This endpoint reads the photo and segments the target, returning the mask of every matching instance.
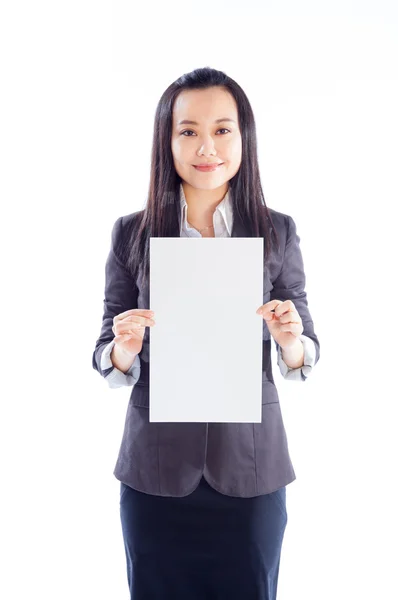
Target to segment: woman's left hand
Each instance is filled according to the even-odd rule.
[[[298,337],[304,330],[301,319],[295,307],[294,303],[290,300],[280,301],[282,300],[272,300],[259,308],[256,312],[262,315],[267,324],[270,333],[276,342],[283,350],[291,347],[295,344]],[[274,313],[270,312],[272,309],[276,309]]]

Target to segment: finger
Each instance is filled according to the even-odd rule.
[[[126,318],[121,321],[118,322],[121,323],[138,323],[144,326],[148,326],[153,323],[155,323],[154,319],[149,317],[136,315],[132,315],[132,316]]]
[[[112,327],[113,333],[117,335],[131,329],[135,330],[153,326],[155,324],[155,320],[144,317],[141,317],[137,315],[133,315],[115,323]]]
[[[283,332],[289,332],[297,336],[302,334],[303,328],[301,324],[301,323],[290,323],[286,324],[282,324],[280,327],[280,331]]]
[[[279,318],[280,323],[286,324],[290,322],[301,323],[301,319],[296,309],[292,310],[290,310],[282,314]]]
[[[133,333],[133,332],[138,330],[142,330],[145,326],[140,323],[118,323],[112,327],[112,330],[115,335],[115,336],[122,335],[129,332]]]
[[[262,314],[263,316],[267,315],[267,319],[265,320],[269,320],[274,311],[275,311],[276,314],[276,307],[281,304],[282,304],[282,301],[280,300],[275,299],[266,303],[260,307],[259,308],[256,312],[258,313],[256,314]]]
[[[125,333],[127,334],[122,334],[117,336],[116,335],[114,339],[115,343],[120,343],[126,341],[132,337],[133,333]]]
[[[293,302],[289,299],[284,301],[279,304],[275,310],[275,313],[278,318],[282,316],[282,314],[283,314],[290,311],[294,311],[297,309],[296,308]]]
[[[153,311],[149,309],[130,309],[115,316],[113,320],[114,323],[132,315],[139,315],[143,316],[150,317],[154,315],[154,311]]]
[[[120,326],[122,324],[126,325],[127,323],[128,327],[130,327],[132,323],[136,325],[134,326],[140,325],[138,326],[144,327],[149,326],[155,324],[155,322],[152,318],[136,315],[132,315],[130,316],[125,318],[121,320],[116,321],[113,326],[114,327]]]

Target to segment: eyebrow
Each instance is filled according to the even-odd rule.
[[[178,122],[178,125],[185,124],[189,124],[198,125],[198,123],[194,121],[185,119]],[[215,123],[219,123],[227,121],[231,122],[236,123],[233,119],[229,118],[221,118],[214,121]]]

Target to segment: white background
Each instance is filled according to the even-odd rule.
[[[278,600],[395,599],[398,595],[396,578],[397,484],[396,402],[397,342],[396,271],[398,128],[398,5],[388,1],[272,2],[166,2],[79,2],[3,2],[0,14],[1,223],[2,269],[1,499],[1,598],[50,600],[125,599],[129,598],[119,511],[119,483],[112,475],[121,439],[130,389],[111,390],[91,365],[92,352],[101,327],[105,261],[109,250],[111,226],[119,216],[143,209],[147,193],[154,112],[163,90],[183,73],[208,65],[224,71],[240,84],[250,99],[256,118],[261,176],[268,206],[292,216],[297,224],[305,265],[309,306],[321,345],[321,358],[307,382],[283,381],[274,360],[274,371],[297,480],[287,487],[288,519],[280,568]]]

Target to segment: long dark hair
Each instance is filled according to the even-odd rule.
[[[228,181],[233,213],[233,220],[240,219],[248,237],[265,237],[264,257],[267,261],[272,249],[269,231],[279,245],[278,236],[265,201],[260,180],[257,152],[257,145],[254,115],[247,96],[239,85],[223,72],[209,67],[197,69],[180,77],[165,90],[158,103],[155,115],[151,159],[150,181],[146,207],[137,214],[138,221],[134,228],[134,236],[127,232],[125,244],[126,266],[136,280],[141,267],[144,277],[149,277],[149,257],[150,237],[180,237],[180,190],[181,178],[175,170],[171,146],[173,106],[178,95],[183,91],[221,86],[229,91],[236,101],[242,141],[242,157],[240,166],[236,174]]]

